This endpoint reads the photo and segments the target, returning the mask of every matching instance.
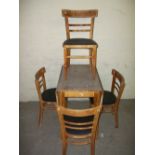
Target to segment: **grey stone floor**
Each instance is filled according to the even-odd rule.
[[[20,138],[19,139],[19,154],[22,155],[61,155],[62,146],[61,145],[59,130],[59,124],[56,112],[51,111],[47,111],[44,115],[44,119],[41,127],[38,127],[37,121],[38,111],[38,102],[29,102],[25,103],[21,102],[19,104],[19,133]],[[114,120],[112,114],[104,113],[101,115],[100,124],[99,136],[96,142],[96,147],[95,149],[96,155],[135,155],[135,100],[121,100],[119,115],[119,128],[114,128]],[[67,155],[85,155],[90,154],[90,145],[78,146],[73,145],[69,144],[67,152]],[[78,108],[80,103],[72,103],[73,107],[78,105]],[[80,106],[80,107],[84,106],[88,106],[86,103]]]

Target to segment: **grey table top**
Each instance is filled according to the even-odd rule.
[[[59,80],[57,86],[57,92],[60,91],[68,90],[85,91],[103,91],[102,83],[101,83],[99,75],[96,68],[96,76],[94,80],[93,77],[91,70],[90,65],[70,65],[70,67],[68,69],[67,75],[67,79],[64,78],[64,69],[63,65],[60,74]]]

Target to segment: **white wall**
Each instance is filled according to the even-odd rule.
[[[103,85],[104,89],[110,89],[111,79],[111,71],[113,67],[117,69],[124,75],[126,82],[126,87],[123,96],[126,99],[135,97],[135,68],[134,25],[134,0],[65,0],[20,0],[20,46],[19,52],[20,66],[20,92],[19,96],[21,101],[27,101],[38,100],[34,80],[34,75],[38,68],[45,66],[47,71],[46,76],[47,83],[48,87],[56,87],[58,79],[61,66],[63,63],[63,52],[62,43],[66,37],[65,30],[64,20],[61,14],[61,9],[99,9],[99,16],[95,19],[95,24],[94,39],[99,43],[97,58],[97,66]]]

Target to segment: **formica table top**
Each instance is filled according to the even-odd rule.
[[[92,74],[91,70],[90,65],[70,65],[67,72],[67,79],[64,78],[64,67],[63,65],[60,74],[59,80],[57,86],[57,92],[60,91],[65,91],[70,90],[75,91],[73,90],[80,91],[103,91],[102,83],[101,83],[99,75],[97,69],[96,70],[96,76],[94,80]]]

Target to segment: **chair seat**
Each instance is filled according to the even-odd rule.
[[[71,38],[73,39],[68,39],[64,41],[63,46],[66,45],[97,45],[97,44],[94,40],[85,38]]]
[[[104,91],[103,104],[106,105],[112,104],[116,101],[116,97],[112,92],[108,91]]]
[[[42,97],[44,101],[55,102],[56,100],[56,95],[55,94],[56,88],[50,88],[52,89],[47,89],[42,93]]]

